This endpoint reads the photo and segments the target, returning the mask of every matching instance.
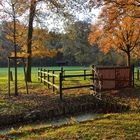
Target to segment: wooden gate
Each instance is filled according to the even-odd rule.
[[[127,87],[131,87],[134,85],[134,81],[133,78],[134,80],[133,76],[134,78],[133,72],[134,74],[133,69],[134,68],[128,67],[96,67],[96,70],[100,78],[101,82],[102,90],[118,89]]]

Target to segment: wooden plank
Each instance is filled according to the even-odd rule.
[[[72,89],[81,88],[92,87],[94,85],[83,85],[79,86],[69,87],[65,87],[61,89],[63,90],[65,90]]]
[[[79,75],[64,75],[63,78],[64,78],[77,77],[82,77],[86,76],[87,77],[88,76],[92,76],[92,74],[85,74],[87,75],[81,74],[77,74]]]
[[[50,76],[48,77],[53,76],[51,77],[55,76],[53,77],[59,77],[59,75],[51,73],[50,73],[50,70],[48,70],[49,72],[45,71],[46,72],[43,71],[40,73],[45,74]]]

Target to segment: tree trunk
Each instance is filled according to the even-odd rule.
[[[36,7],[36,0],[31,0],[30,10],[29,19],[28,31],[27,46],[27,51],[28,55],[27,62],[27,81],[30,82],[31,82],[31,73],[32,59],[32,42],[33,28],[33,23],[35,15]]]
[[[127,52],[127,66],[129,66],[130,68],[131,64],[131,57],[130,52]]]
[[[12,4],[13,20],[14,26],[13,34],[14,48],[14,60],[15,74],[15,96],[18,96],[18,92],[17,83],[17,50],[16,37],[16,17],[15,8],[15,4]]]

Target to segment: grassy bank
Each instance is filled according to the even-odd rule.
[[[140,137],[140,124],[139,126],[140,118],[140,113],[127,113],[125,114],[108,114],[94,120],[91,120],[80,123],[76,122],[73,122],[73,123],[60,126],[51,126],[51,127],[43,125],[40,125],[36,127],[27,127],[19,128],[19,130],[17,130],[11,129],[10,133],[6,135],[6,134],[1,135],[1,138],[9,138],[25,140],[32,140],[36,139],[41,140],[49,140],[53,139],[64,140],[68,139],[69,140],[78,140],[76,139],[83,140],[99,140],[108,139],[108,140],[112,139],[119,140],[123,140],[127,139],[128,140],[138,140]]]

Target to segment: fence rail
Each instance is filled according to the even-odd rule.
[[[86,80],[87,77],[93,77],[93,74],[86,74],[87,69],[86,71],[84,68],[83,73],[85,74],[79,74],[69,75],[65,75],[65,73],[64,72],[68,70],[64,70],[62,69],[58,71],[59,70],[48,70],[40,68],[38,68],[38,80],[43,83],[48,86],[49,89],[51,85],[52,87],[52,91],[55,92],[55,90],[59,90],[58,91],[60,95],[60,99],[62,100],[62,98],[63,90],[67,90],[71,89],[82,88],[93,87],[93,85],[91,84],[81,85],[68,87],[64,87],[64,83],[68,77],[69,78],[83,77],[83,80]],[[60,72],[56,74],[55,73],[55,72]],[[58,81],[58,85],[56,84]],[[73,71],[75,71],[74,69]]]

